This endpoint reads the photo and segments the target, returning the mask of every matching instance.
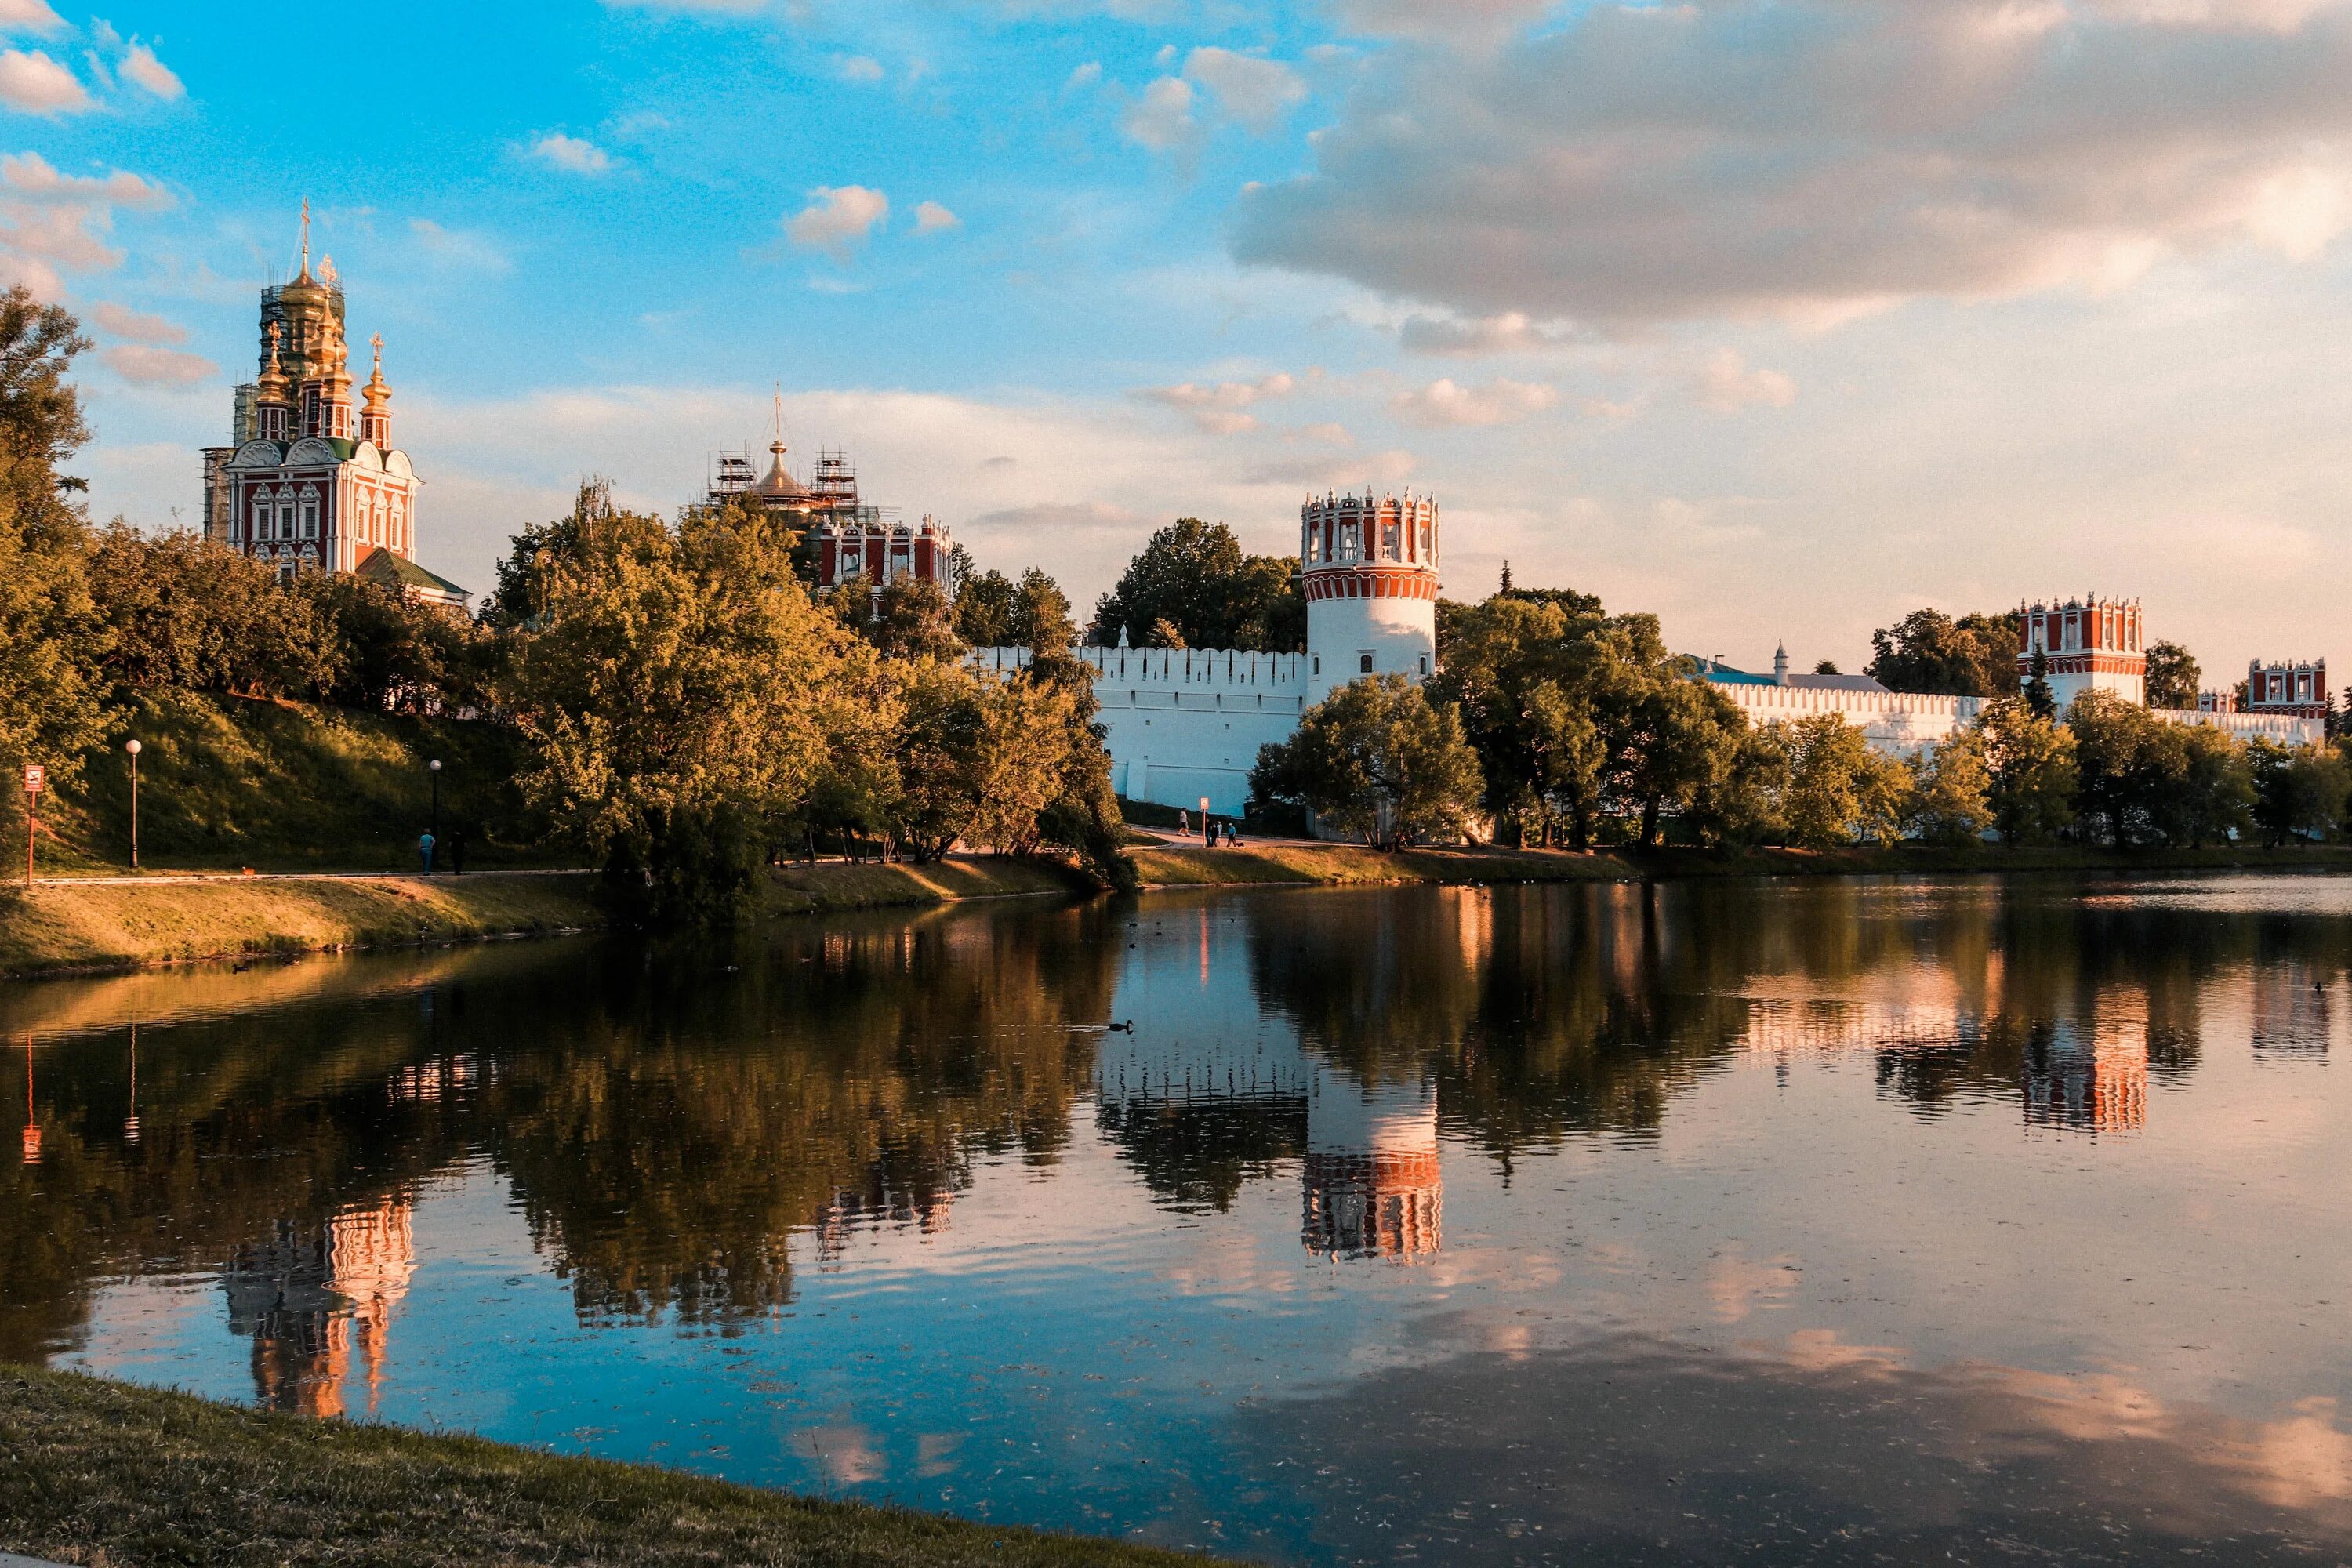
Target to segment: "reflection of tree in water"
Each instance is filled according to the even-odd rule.
[[[1014,921],[968,910],[915,921],[877,920],[822,932],[793,929],[693,953],[668,952],[597,973],[593,993],[573,1003],[563,1037],[508,1057],[486,1109],[486,1141],[586,1316],[650,1317],[669,1310],[685,1321],[721,1321],[776,1305],[790,1292],[789,1237],[813,1227],[828,1246],[860,1221],[896,1217],[940,1226],[975,1159],[1012,1155],[1049,1163],[1067,1141],[1070,1105],[1091,1058],[1091,1036],[1069,1026],[1101,1020],[1109,1006],[1108,943],[1097,939],[1098,910],[1076,910]]]

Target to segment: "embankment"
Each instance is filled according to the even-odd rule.
[[[1769,876],[1891,876],[2067,871],[2132,875],[2185,870],[2352,873],[2352,846],[2297,846],[2273,850],[2243,847],[2174,850],[1982,846],[1947,849],[1912,844],[1814,851],[1770,848],[1728,853],[1702,849],[1517,850],[1501,847],[1423,847],[1391,853],[1340,844],[1280,844],[1216,848],[1171,845],[1139,847],[1132,851],[1147,886],[1351,884],[1420,881],[1451,883],[1581,881]]]
[[[635,1568],[733,1563],[838,1563],[912,1568],[980,1563],[1069,1568],[1077,1564],[1173,1566],[1200,1559],[867,1506],[819,1501],[646,1467],[555,1456],[474,1438],[239,1409],[182,1394],[24,1367],[0,1365],[0,1548],[74,1563],[334,1564],[362,1562],[385,1568],[526,1563],[594,1563]]]
[[[591,929],[607,923],[593,874],[576,873],[476,873],[460,878],[285,876],[57,881],[0,889],[0,976],[11,977],[334,950],[383,948]],[[761,897],[759,914],[776,917],[861,908],[928,905],[978,897],[1066,893],[1084,886],[1072,871],[1055,864],[980,858],[925,866],[825,863],[775,871]]]

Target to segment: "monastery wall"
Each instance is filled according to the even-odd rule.
[[[1217,815],[1239,817],[1248,797],[1248,778],[1262,745],[1289,741],[1307,705],[1309,656],[1238,651],[1083,647],[1076,655],[1096,672],[1096,691],[1117,794],[1130,799],[1195,811],[1204,795]],[[1003,673],[1025,667],[1032,656],[1026,647],[974,648],[971,660],[980,668]]]
[[[1831,689],[1718,682],[1713,688],[1739,707],[1753,725],[1801,720],[1823,712],[1836,712],[1862,731],[1874,751],[1906,758],[1938,745],[1980,716],[1987,700],[1981,698]],[[2242,742],[2260,736],[2291,746],[2323,741],[2323,722],[2284,715],[2149,709],[2153,717],[2172,724],[2211,725]]]

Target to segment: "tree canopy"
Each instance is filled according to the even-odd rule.
[[[1305,647],[1306,602],[1294,582],[1299,566],[1295,557],[1245,555],[1228,526],[1187,517],[1157,531],[1129,563],[1116,586],[1098,600],[1089,637],[1099,646],[1116,646],[1123,630],[1133,646],[1222,648],[1247,651],[1296,652]]]
[[[2005,614],[1969,614],[1957,619],[1928,607],[1908,613],[1892,627],[1880,628],[1872,634],[1874,655],[1864,672],[1895,691],[1997,698],[2017,690],[2016,659],[2019,649],[2014,616]]]

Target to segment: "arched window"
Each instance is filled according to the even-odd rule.
[[[388,544],[396,551],[401,551],[404,544],[404,508],[395,501],[391,513]]]
[[[265,498],[257,498],[252,504],[249,540],[257,542],[268,538],[271,512],[269,504]]]
[[[306,488],[299,503],[300,538],[307,540],[315,540],[319,537],[320,522],[320,501],[315,490]]]
[[[1389,560],[1400,559],[1402,555],[1401,525],[1393,521],[1382,524],[1381,536],[1381,558]]]
[[[293,538],[294,525],[294,508],[290,501],[279,502],[277,510],[277,525],[276,535],[280,541]]]

